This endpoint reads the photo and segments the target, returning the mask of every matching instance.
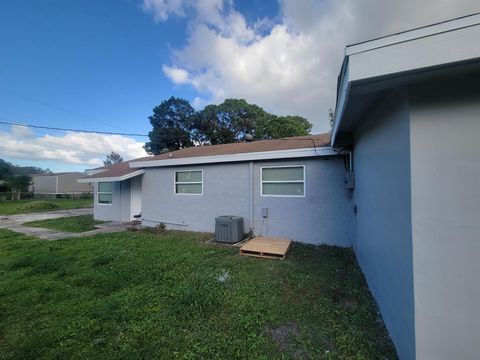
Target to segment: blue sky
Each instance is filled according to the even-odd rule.
[[[0,2],[0,120],[49,126],[147,134],[150,129],[148,118],[153,107],[171,96],[186,98],[199,108],[209,103],[217,103],[228,97],[244,98],[276,114],[297,114],[307,117],[314,125],[314,132],[327,131],[327,109],[334,106],[335,81],[347,43],[473,12],[477,6],[474,1],[456,2],[454,6],[445,1],[443,8],[432,13],[426,3],[424,12],[408,16],[408,2],[383,9],[380,1],[367,0],[360,8],[353,0],[337,1],[292,0],[272,1],[257,0],[243,1],[201,0],[197,1],[141,0],[63,1],[8,0]],[[142,145],[146,138],[84,135],[47,130],[36,130],[0,125],[0,157],[17,164],[47,167],[53,170],[81,170],[101,164],[101,159],[111,150],[117,151],[127,159],[143,155]],[[381,11],[382,20],[376,20],[376,11]]]

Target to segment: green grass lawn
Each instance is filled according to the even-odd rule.
[[[79,215],[81,216],[67,217],[55,219],[50,219],[34,221],[25,223],[22,225],[28,226],[44,228],[63,231],[79,233],[88,231],[96,229],[95,225],[105,223],[102,221],[94,220],[92,215]]]
[[[157,235],[140,232],[127,232],[48,242],[0,229],[0,359],[287,359],[292,358],[323,359],[396,359],[395,351],[377,314],[377,309],[351,250],[329,247],[312,247],[295,244],[285,261],[258,259],[238,256],[238,248],[207,245],[202,242],[212,235],[186,232],[167,232]]]
[[[80,208],[93,206],[93,199],[87,199],[58,199],[40,200],[32,199],[16,201],[0,201],[0,215],[11,215],[47,211],[52,211],[56,210]]]

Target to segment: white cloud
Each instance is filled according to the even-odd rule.
[[[49,160],[58,162],[60,164],[71,164],[82,165],[86,167],[91,167],[102,166],[104,157],[112,151],[119,153],[126,160],[139,157],[146,156],[142,141],[138,142],[131,138],[118,135],[110,135],[68,132],[63,135],[49,135],[37,136],[28,128],[21,126],[12,126],[11,131],[0,131],[0,153],[2,157],[29,160],[33,161],[38,160]]]
[[[170,78],[175,84],[184,84],[189,83],[189,74],[186,70],[180,69],[176,67],[172,67],[165,65],[163,65],[162,69],[166,76]]]
[[[14,125],[12,126],[11,127],[11,132],[13,136],[20,138],[30,138],[35,136],[34,133],[29,127],[25,126],[18,125]]]
[[[336,80],[344,53],[344,47],[348,44],[479,11],[478,0],[427,0],[420,2],[412,0],[399,1],[367,0],[329,0],[325,1],[307,0],[280,0],[280,20],[275,24],[267,19],[259,19],[250,26],[242,15],[235,10],[233,1],[210,0],[206,1],[180,0],[174,1],[144,0],[144,8],[153,13],[156,20],[165,20],[170,16],[189,16],[188,45],[173,52],[172,63],[164,66],[164,73],[176,84],[189,84],[196,89],[202,102],[221,102],[225,97],[244,98],[276,114],[296,114],[306,116],[314,125],[314,131],[326,131],[328,127],[328,108],[334,107],[335,101]]]
[[[174,14],[178,16],[184,16],[184,1],[180,0],[143,0],[143,8],[145,11],[153,13],[155,21],[163,21],[167,19],[170,14]]]

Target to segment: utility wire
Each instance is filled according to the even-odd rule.
[[[143,137],[147,137],[149,136],[145,134],[131,133],[114,132],[100,131],[89,130],[73,129],[65,128],[51,127],[34,125],[7,121],[0,120],[0,124],[21,126],[33,128],[53,130],[66,131],[72,132],[89,133],[101,134],[112,135],[135,136]]]

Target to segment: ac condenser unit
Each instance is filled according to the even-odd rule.
[[[215,241],[221,242],[232,243],[236,243],[243,240],[244,231],[243,222],[243,218],[238,216],[224,215],[215,218]]]

